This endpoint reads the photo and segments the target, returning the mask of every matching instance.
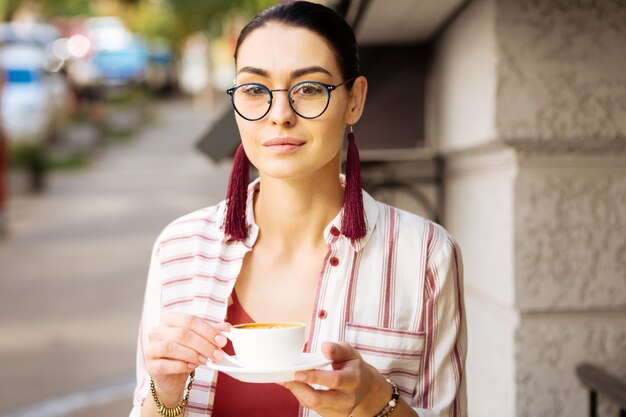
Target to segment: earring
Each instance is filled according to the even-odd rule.
[[[347,237],[353,239],[360,239],[366,235],[366,226],[362,192],[360,165],[359,153],[355,143],[355,138],[352,125],[349,125],[350,130],[347,136],[348,144],[346,166],[346,178],[344,194],[344,212],[342,222],[342,234]]]
[[[240,144],[235,154],[227,191],[227,201],[226,199],[227,210],[224,225],[225,234],[231,238],[240,241],[245,240],[248,236],[248,231],[246,225],[246,213],[247,189],[249,182],[249,174],[250,162],[244,150],[243,145]]]

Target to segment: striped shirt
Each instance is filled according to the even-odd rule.
[[[323,263],[314,304],[314,312],[309,328],[308,350],[318,353],[324,341],[345,341],[358,350],[364,359],[398,384],[401,396],[422,417],[463,417],[467,416],[465,388],[466,324],[463,304],[462,267],[459,247],[442,227],[420,217],[378,202],[363,191],[364,206],[368,228],[366,236],[357,240],[348,239],[340,233],[342,212],[324,229],[328,250]],[[226,316],[229,298],[241,269],[245,254],[253,249],[259,230],[253,216],[252,197],[259,184],[257,180],[250,185],[247,206],[248,239],[242,242],[229,240],[221,228],[225,214],[225,203],[199,210],[175,220],[158,237],[153,249],[138,340],[137,363],[137,384],[131,417],[140,417],[142,403],[149,392],[149,382],[144,355],[148,330],[158,325],[162,312],[177,311],[201,317],[212,323],[223,322]],[[216,389],[217,373],[201,365],[197,370],[185,415],[191,417],[210,416]],[[316,412],[301,407],[299,417],[318,416]]]

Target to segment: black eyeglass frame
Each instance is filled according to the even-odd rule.
[[[320,117],[327,109],[329,105],[332,91],[343,85],[356,79],[358,75],[335,85],[323,83],[318,81],[304,81],[297,83],[288,89],[270,89],[265,85],[258,83],[246,83],[226,89],[226,92],[231,98],[232,105],[237,114],[246,120],[251,121],[257,121],[262,119],[270,112],[273,101],[273,92],[279,92],[283,91],[288,92],[288,99],[291,109],[300,117],[307,119],[314,119]],[[303,116],[294,108],[293,103],[294,102],[291,98],[291,92],[298,86],[304,84],[317,84],[322,86],[326,89],[328,97],[325,107],[317,116],[311,117]],[[266,112],[260,117],[252,119],[245,116],[239,112],[234,102],[234,98],[236,90],[242,87],[251,85],[258,86],[266,90],[269,94],[269,105]]]

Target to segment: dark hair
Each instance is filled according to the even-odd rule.
[[[359,64],[358,46],[352,29],[342,17],[331,9],[322,5],[305,1],[298,1],[289,3],[276,5],[265,10],[258,15],[243,28],[237,40],[234,57],[236,62],[239,49],[249,34],[271,22],[276,22],[288,26],[307,29],[321,36],[329,45],[334,52],[344,80],[348,80],[358,76],[360,71]],[[352,87],[353,81],[346,83],[348,89]]]

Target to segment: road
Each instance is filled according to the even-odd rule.
[[[17,195],[10,200],[8,212],[10,228],[9,236],[0,243],[0,417],[105,416],[126,416],[131,407],[129,386],[134,375],[135,343],[149,257],[154,240],[162,228],[173,219],[192,210],[215,203],[224,197],[230,163],[215,164],[194,149],[195,142],[217,115],[217,111],[193,112],[190,102],[179,99],[155,104],[156,121],[145,128],[131,141],[113,146],[101,152],[88,169],[78,172],[53,174],[47,192],[41,196]]]

